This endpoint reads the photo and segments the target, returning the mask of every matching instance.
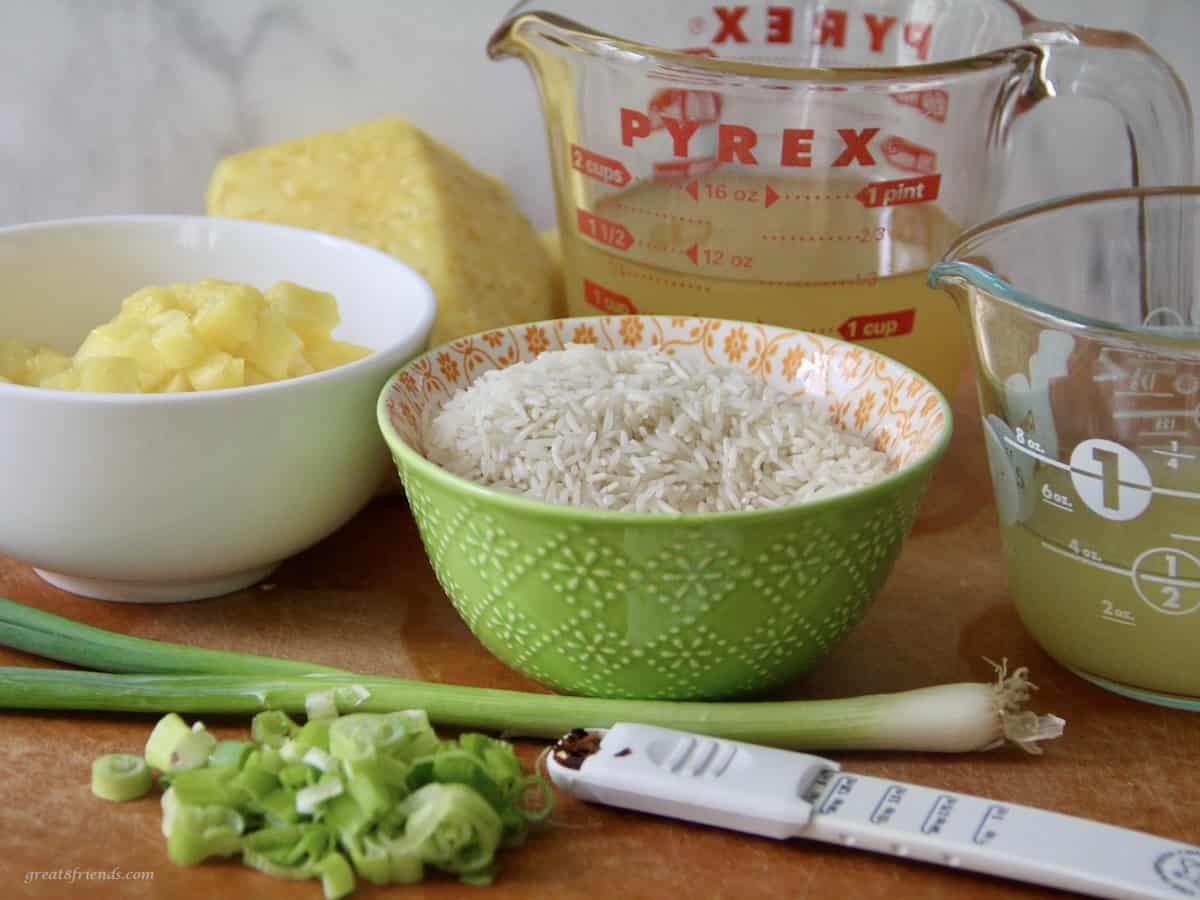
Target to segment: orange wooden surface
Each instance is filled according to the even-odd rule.
[[[1081,681],[1051,661],[1024,632],[1009,603],[973,394],[967,385],[957,398],[957,433],[898,566],[861,626],[821,666],[787,693],[795,697],[830,697],[992,677],[984,656],[1029,666],[1039,687],[1033,707],[1068,719],[1066,735],[1038,759],[1014,750],[950,757],[904,753],[832,754],[854,770],[1081,815],[1200,844],[1200,716],[1125,701]],[[108,604],[67,595],[40,581],[27,566],[0,558],[0,594],[96,625],[152,638],[305,659],[356,670],[446,682],[532,690],[538,688],[491,657],[465,628],[433,579],[403,499],[379,500],[338,534],[281,567],[268,590],[258,588],[214,600],[169,606]],[[560,797],[557,812],[523,849],[505,854],[498,883],[485,891],[438,878],[419,886],[379,888],[363,883],[355,897],[622,898],[881,898],[995,898],[1054,895],[1021,885],[817,844],[781,843],[597,807]],[[89,763],[102,752],[140,751],[152,719],[133,715],[0,714],[0,897],[320,898],[318,884],[281,882],[228,862],[180,869],[166,860],[156,797],[115,805],[91,797]],[[0,665],[38,665],[44,662],[0,649]],[[214,730],[227,737],[244,731],[245,722],[213,720]],[[541,744],[518,742],[525,760],[532,762]],[[57,880],[40,880],[46,871],[62,873]],[[144,872],[139,880],[110,876]]]

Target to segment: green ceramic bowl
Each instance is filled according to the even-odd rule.
[[[501,661],[559,691],[596,696],[675,699],[715,699],[755,694],[783,684],[813,667],[857,622],[891,570],[952,427],[949,406],[927,380],[888,358],[856,345],[789,329],[719,320],[628,316],[553,320],[472,336],[428,352],[394,375],[380,396],[377,414],[437,578],[472,631]],[[787,390],[824,396],[837,423],[868,437],[898,464],[897,472],[877,484],[820,502],[768,511],[679,515],[618,513],[548,504],[475,484],[451,474],[424,458],[419,424],[427,413],[484,372],[528,359],[571,342],[595,342],[606,348],[659,347],[678,356],[739,367]]]

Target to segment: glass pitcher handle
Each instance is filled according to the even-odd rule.
[[[1036,71],[1025,96],[1033,102],[1049,97],[1068,96],[1104,101],[1114,108],[1122,119],[1129,144],[1132,186],[1147,188],[1195,183],[1192,113],[1186,88],[1169,64],[1137,36],[1127,33],[1037,21],[1025,23],[1026,44],[1039,54]],[[1146,327],[1163,318],[1196,328],[1200,322],[1187,322],[1192,315],[1193,273],[1195,267],[1192,217],[1181,207],[1164,201],[1139,205],[1139,245],[1134,249],[1140,269],[1140,297],[1125,300],[1140,303],[1139,317]]]
[[[1106,101],[1121,115],[1130,143],[1133,186],[1184,185],[1194,182],[1193,119],[1186,88],[1169,64],[1141,39],[1133,34],[1032,20],[1024,28],[1026,41],[1041,54],[1035,79],[1029,88],[1035,100],[1047,97],[1068,96]]]

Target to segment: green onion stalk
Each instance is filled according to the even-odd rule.
[[[1022,709],[1033,688],[1023,667],[1011,673],[1000,663],[993,683],[962,683],[844,699],[713,703],[589,698],[461,686],[349,673],[312,664],[246,654],[207,650],[125,636],[80,624],[0,599],[0,643],[58,660],[116,674],[0,666],[0,708],[18,709],[245,715],[270,710],[304,714],[314,692],[332,691],[338,709],[370,713],[422,708],[435,724],[552,739],[578,726],[601,728],[620,722],[638,722],[779,747],[813,750],[881,749],[962,752],[986,749],[1011,742],[1032,753],[1040,752],[1039,742],[1061,735],[1063,720]]]

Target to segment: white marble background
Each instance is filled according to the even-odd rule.
[[[490,62],[484,54],[484,43],[511,3],[505,0],[202,0],[0,0],[0,225],[65,216],[134,211],[202,211],[205,186],[216,160],[230,152],[388,113],[406,116],[459,150],[474,163],[508,180],[524,208],[540,227],[551,223],[553,215],[539,107],[526,68],[516,61]],[[1181,73],[1200,109],[1200,2],[1194,0],[1029,0],[1028,7],[1043,17],[1136,32],[1156,47]]]

